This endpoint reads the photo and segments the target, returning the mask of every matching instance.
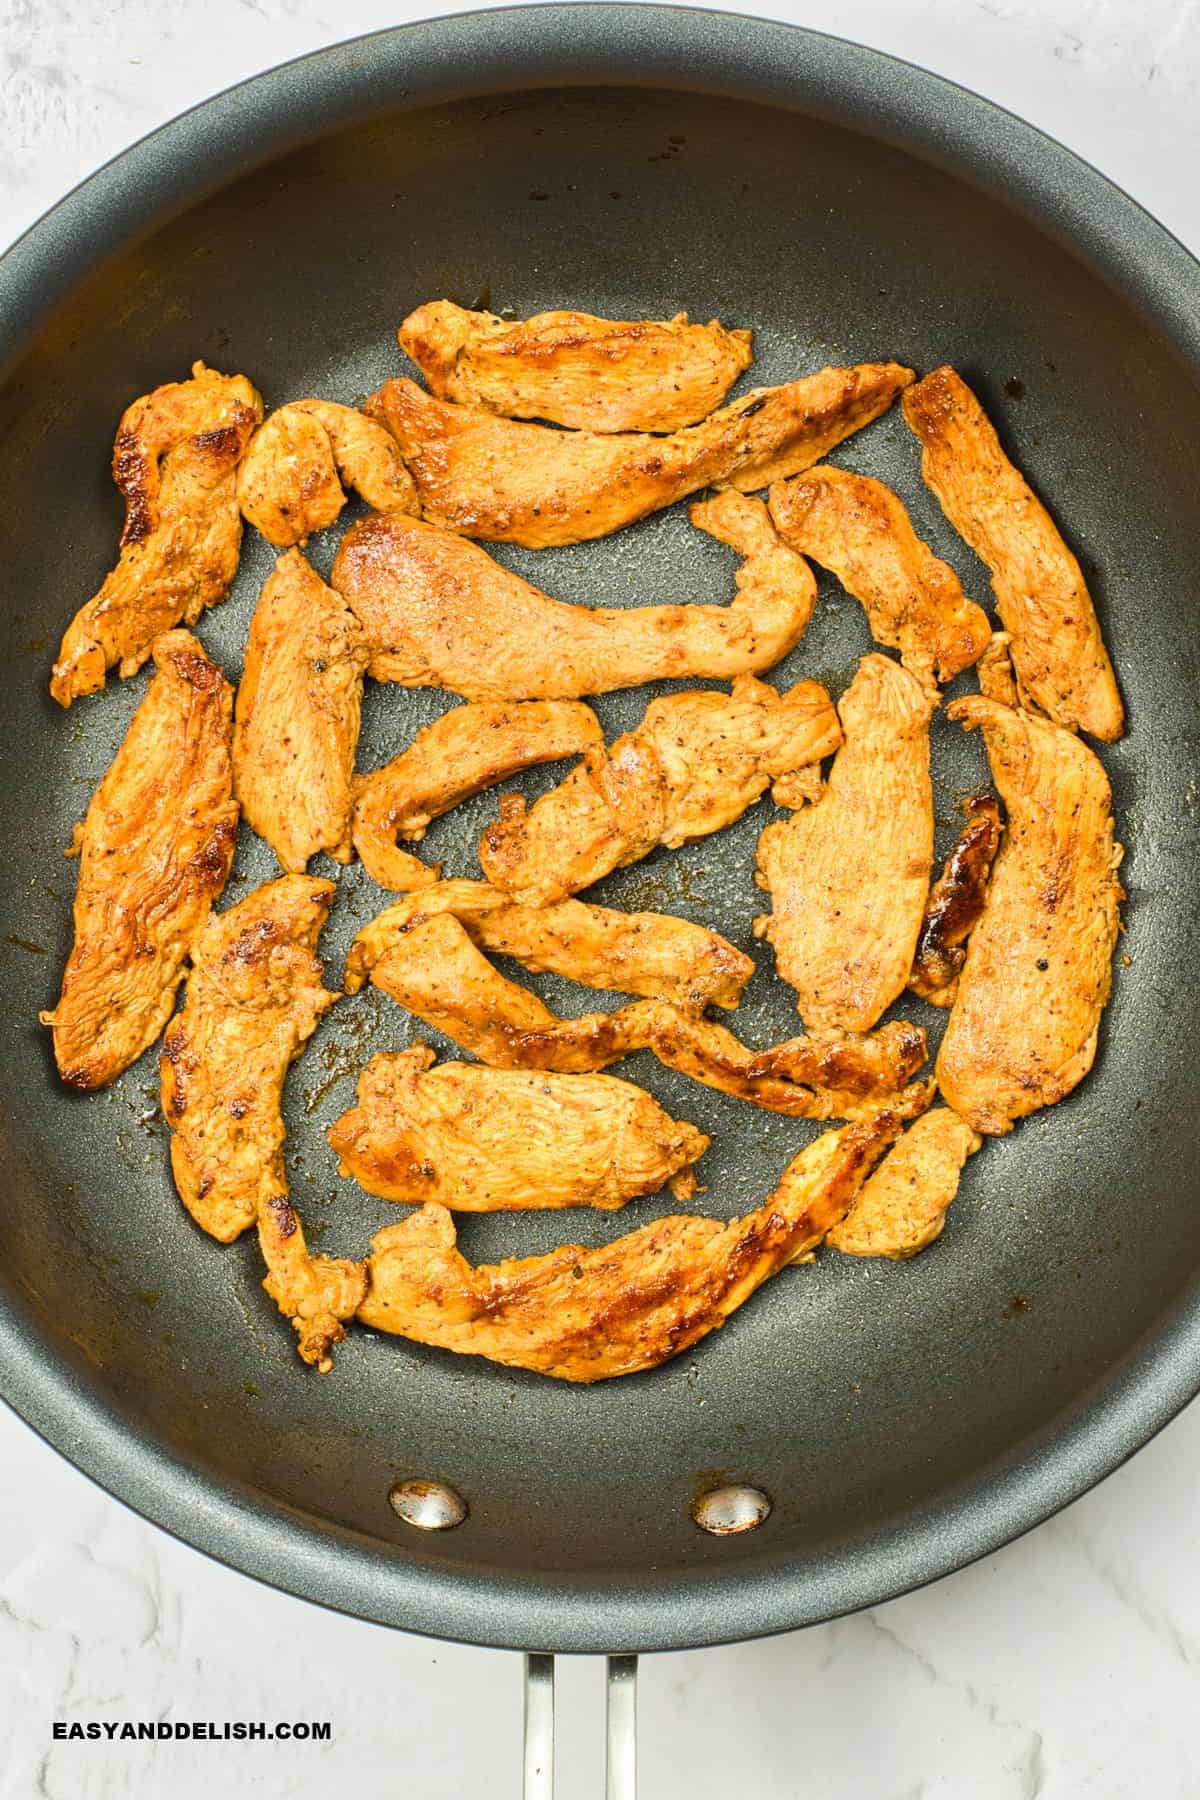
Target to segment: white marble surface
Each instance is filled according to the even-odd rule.
[[[973,1569],[867,1615],[773,1642],[648,1660],[642,1671],[642,1769],[646,1800],[752,1793],[760,1800],[1192,1800],[1200,1791],[1200,1412],[1195,1406],[1124,1470],[1061,1517]],[[0,1411],[0,1800],[200,1800],[217,1785],[229,1800],[282,1800],[339,1780],[424,1799],[519,1790],[519,1659],[382,1632],[253,1586],[149,1528],[92,1487],[9,1415]],[[834,13],[812,0],[764,0],[754,9],[841,32],[939,70],[1012,107],[1082,152],[1200,250],[1200,3],[1184,0],[843,0]],[[74,182],[148,129],[235,79],[338,38],[427,13],[429,0],[206,0],[203,6],[163,7],[158,0],[0,0],[0,244],[12,238]],[[334,1740],[324,1747],[52,1744],[49,1720],[126,1718],[330,1718]],[[560,1672],[560,1796],[573,1800],[600,1793],[600,1667],[573,1661]]]

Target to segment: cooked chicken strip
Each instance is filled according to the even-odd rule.
[[[244,376],[225,377],[197,362],[188,381],[163,386],[134,402],[121,418],[114,446],[111,472],[127,509],[118,562],[94,597],[79,610],[64,636],[49,689],[61,706],[104,687],[107,669],[117,664],[122,678],[134,674],[148,658],[155,637],[181,622],[192,626],[206,608],[223,600],[238,567],[242,527],[236,499],[236,467],[262,414],[262,399]]]
[[[1079,565],[1044,507],[1005,454],[994,429],[971,390],[951,367],[941,366],[904,396],[904,417],[923,445],[922,473],[951,523],[990,569],[999,614],[1012,639],[1012,657],[1023,704],[1068,727],[1079,728],[1103,740],[1116,741],[1123,732],[1123,707],[1097,616]]]
[[[430,823],[468,798],[514,774],[543,763],[560,760],[603,745],[603,733],[593,711],[579,701],[532,701],[511,703],[470,703],[454,708],[417,734],[411,746],[385,766],[358,781],[353,826],[354,846],[372,878],[385,888],[407,893],[437,881],[440,870],[399,849],[395,840],[420,841]]]
[[[478,950],[455,918],[444,914],[419,920],[394,938],[368,969],[371,981],[413,1014],[492,1066],[573,1073],[599,1071],[636,1050],[649,1049],[662,1062],[703,1084],[772,1111],[803,1117],[857,1117],[888,1100],[925,1061],[925,1032],[905,1023],[888,1024],[868,1038],[801,1036],[759,1053],[752,1052],[721,1026],[656,1000],[640,1000],[615,1011],[559,1020],[533,993],[502,976]],[[365,970],[352,957],[345,981],[349,992],[361,985]]]
[[[280,1103],[287,1070],[337,995],[324,989],[316,945],[335,892],[332,883],[291,874],[263,886],[220,915],[213,915],[193,946],[185,1003],[165,1035],[161,1065],[164,1116],[172,1129],[171,1160],[178,1193],[197,1224],[220,1242],[230,1242],[255,1221],[268,1275],[263,1285],[297,1331],[301,1358],[327,1371],[331,1350],[366,1293],[363,1265],[309,1254],[299,1220],[289,1200],[282,1151],[285,1135]]]
[[[268,1273],[262,1285],[298,1334],[297,1351],[303,1360],[325,1374],[332,1368],[331,1350],[346,1335],[343,1322],[352,1319],[367,1295],[367,1271],[364,1263],[309,1253],[299,1217],[285,1192],[275,1192],[265,1199],[258,1216],[258,1239]]]
[[[752,676],[736,679],[729,695],[704,691],[666,696],[650,702],[641,724],[606,750],[589,751],[577,769],[529,810],[522,795],[502,796],[499,819],[485,830],[478,854],[488,881],[530,906],[546,906],[590,885],[615,868],[634,863],[660,844],[673,849],[719,830],[738,818],[770,786],[778,803],[797,807],[820,790],[818,762],[836,748],[841,738],[836,711],[825,690],[815,681],[802,681],[783,695]]]
[[[770,515],[786,542],[833,572],[849,593],[864,605],[874,640],[899,650],[903,661],[924,683],[947,682],[979,658],[990,640],[991,628],[985,612],[964,594],[957,575],[918,538],[901,500],[878,480],[824,464],[771,489]]]
[[[293,874],[265,884],[224,912],[212,915],[193,943],[185,1003],[165,1034],[161,1066],[164,1117],[172,1130],[171,1161],[179,1197],[195,1221],[216,1240],[229,1243],[256,1220],[267,1197],[287,1193],[282,1151],[285,1135],[280,1104],[287,1070],[338,995],[324,989],[316,945],[334,897],[333,883]]]
[[[116,756],[74,834],[81,861],[74,910],[75,936],[56,1009],[40,1014],[42,1024],[53,1026],[55,1059],[64,1082],[82,1089],[98,1088],[113,1080],[155,1041],[170,1015],[187,954],[225,883],[234,855],[238,810],[232,795],[230,743],[233,690],[191,633],[180,630],[162,634],[152,648],[157,669]]]
[[[408,380],[391,380],[365,405],[368,414],[390,427],[412,476],[426,517],[466,536],[517,543],[533,548],[575,543],[607,535],[706,486],[725,485],[744,491],[763,488],[818,461],[833,446],[880,415],[912,379],[912,372],[893,363],[824,370],[781,387],[754,390],[697,424],[666,436],[561,431],[552,427],[497,418],[486,410],[443,402]]]
[[[956,1196],[963,1165],[982,1146],[982,1138],[949,1107],[937,1107],[915,1120],[864,1184],[849,1211],[827,1236],[826,1244],[844,1254],[905,1259],[917,1254],[942,1234],[947,1210]]]
[[[688,507],[688,519],[693,526],[737,551],[744,559],[735,576],[736,597],[725,617],[739,610],[754,625],[755,660],[753,666],[726,664],[715,673],[721,676],[760,672],[769,665],[762,660],[769,647],[777,649],[776,661],[796,645],[810,621],[817,599],[817,583],[808,562],[782,539],[763,500],[729,487]],[[688,608],[692,617],[710,609]]]
[[[338,1119],[327,1133],[343,1175],[352,1176],[366,1189],[387,1199],[419,1204],[430,1200],[460,1211],[524,1210],[585,1205],[612,1211],[671,1182],[681,1184],[687,1198],[696,1186],[690,1170],[711,1141],[691,1124],[673,1120],[642,1089],[607,1075],[527,1073],[452,1062],[434,1068],[434,1052],[419,1044],[404,1052],[376,1055],[358,1080],[358,1105]]]
[[[241,512],[273,545],[282,548],[299,544],[336,522],[347,499],[341,483],[353,488],[374,511],[419,512],[415,487],[390,433],[356,409],[316,398],[291,402],[273,413],[257,430],[238,474],[237,495]]]
[[[1114,843],[1110,785],[1098,759],[1080,739],[1064,728],[974,694],[952,702],[947,715],[966,726],[982,728],[996,786],[1007,811],[1007,827],[997,855],[982,916],[972,932],[937,1066],[938,1081],[948,1103],[986,1136],[1007,1133],[1016,1119],[1060,1100],[1078,1084],[1094,1061],[1101,1012],[1108,998],[1122,891],[1117,875],[1122,852]]]
[[[763,830],[757,852],[760,885],[771,891],[773,914],[755,922],[755,931],[772,942],[780,976],[796,989],[801,1014],[808,1030],[867,1032],[905,987],[912,965],[928,891],[933,849],[933,801],[929,770],[928,726],[934,699],[913,674],[888,658],[874,652],[865,657],[838,707],[846,741],[835,759],[825,793],[816,805]]]
[[[673,915],[649,912],[630,914],[572,899],[544,908],[524,907],[487,883],[464,880],[440,881],[387,908],[357,934],[347,964],[347,986],[354,992],[368,978],[372,967],[412,925],[424,918],[450,912],[481,950],[509,956],[534,973],[549,971],[590,987],[666,1000],[683,1011],[702,1012],[709,1004],[732,1010],[755,969],[752,960],[715,932]]]
[[[761,1284],[799,1253],[818,1244],[848,1209],[864,1177],[904,1124],[927,1104],[927,1090],[915,1089],[867,1121],[822,1135],[795,1158],[760,1209],[726,1224],[704,1217],[668,1216],[600,1248],[561,1247],[547,1255],[472,1268],[458,1253],[452,1216],[433,1204],[375,1236],[368,1264],[370,1287],[357,1317],[372,1328],[564,1379],[587,1383],[652,1367],[680,1353],[726,1320]]]
[[[747,557],[737,576],[737,597],[727,606],[683,605],[622,609],[594,608],[557,602],[501,566],[479,547],[441,528],[395,515],[367,519],[347,532],[334,563],[332,582],[360,617],[372,648],[371,676],[408,685],[446,688],[477,701],[568,698],[596,694],[667,677],[727,678],[772,667],[800,640],[816,600],[816,582],[805,560],[782,545],[761,502],[731,493],[692,508],[692,522]]]
[[[749,330],[725,330],[718,321],[692,325],[685,311],[666,321],[613,321],[574,311],[550,311],[522,321],[507,321],[487,312],[469,311],[446,299],[420,305],[398,329],[399,344],[420,368],[434,394],[446,400],[469,404],[512,418],[538,419],[593,432],[671,432],[707,417],[753,359]]]
[[[237,696],[233,749],[235,790],[248,824],[271,845],[285,870],[302,874],[310,857],[323,850],[342,863],[350,860],[353,769],[359,732],[363,674],[369,656],[361,626],[336,592],[326,586],[297,549],[279,558],[262,591],[250,628],[243,678]]]
[[[1002,830],[998,804],[990,792],[970,796],[963,804],[969,820],[946,860],[942,873],[929,892],[908,984],[911,990],[935,1006],[947,1008],[953,1004],[959,974],[965,957],[965,942],[982,913],[991,869]]]

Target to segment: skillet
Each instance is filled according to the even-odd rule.
[[[155,1522],[234,1566],[313,1600],[404,1629],[529,1650],[628,1652],[708,1644],[792,1628],[885,1599],[980,1556],[1068,1502],[1133,1452],[1200,1387],[1196,924],[1200,818],[1194,773],[1200,645],[1191,532],[1200,444],[1200,270],[1179,245],[1107,181],[1026,125],[944,81],[858,47],[775,24],[690,11],[576,4],[441,19],[323,51],[218,97],[132,149],[61,203],[0,262],[0,416],[5,544],[1,911],[0,1384],[9,1403],[75,1464]],[[828,1259],[773,1281],[723,1331],[659,1372],[583,1390],[355,1331],[327,1379],[303,1371],[260,1285],[253,1244],[222,1250],[189,1227],[170,1189],[152,1054],[102,1096],[74,1097],[57,1085],[36,1008],[54,1001],[74,877],[60,855],[144,688],[144,676],[60,713],[44,690],[57,635],[110,563],[120,524],[107,453],[122,406],[197,358],[251,375],[271,405],[313,391],[352,403],[402,366],[393,327],[413,303],[440,293],[525,313],[565,304],[623,317],[691,311],[757,329],[756,383],[876,355],[962,368],[1084,558],[1122,682],[1132,728],[1106,759],[1126,846],[1127,932],[1096,1071],[1074,1097],[973,1159],[943,1241],[908,1267]],[[411,1042],[413,1022],[371,993],[336,1006],[288,1084],[289,1171],[310,1236],[326,1251],[358,1253],[391,1211],[338,1179],[323,1136],[370,1052]],[[689,531],[677,510],[582,551],[499,554],[554,594],[608,605],[729,597],[733,558]],[[759,809],[730,833],[610,878],[599,898],[701,918],[749,950]],[[621,1069],[713,1135],[699,1206],[724,1216],[755,1204],[808,1134],[637,1062]],[[914,445],[893,415],[836,455],[898,487],[924,534],[983,600],[987,581],[920,486]],[[858,610],[825,578],[815,624],[774,680],[814,674],[838,691],[869,642]],[[250,531],[235,592],[199,631],[233,677],[270,553]],[[444,696],[372,691],[360,765],[383,761],[447,703]],[[388,1504],[395,1483],[418,1476],[450,1482],[470,1508],[456,1530],[419,1535]],[[719,1483],[751,1483],[773,1502],[760,1529],[719,1539],[696,1530],[691,1505]],[[978,748],[941,722],[935,746],[941,843],[983,768]],[[464,1220],[461,1242],[472,1259],[548,1249],[564,1219]],[[794,1030],[795,1013],[762,952],[737,1027],[755,1045]],[[330,973],[383,896],[351,869],[324,942]],[[493,794],[434,827],[428,853],[465,874]],[[568,1227],[586,1243],[649,1218],[662,1199]],[[244,833],[231,900],[274,872],[270,857]],[[641,716],[643,692],[597,703],[609,735]],[[540,988],[563,1011],[587,1009],[594,997],[546,980]],[[312,547],[325,572],[337,532]],[[533,793],[562,771],[521,779]]]

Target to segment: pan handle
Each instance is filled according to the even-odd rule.
[[[606,1800],[637,1800],[637,1749],[636,1726],[638,1661],[637,1655],[612,1655],[607,1660]]]
[[[524,1800],[554,1800],[554,1692],[555,1656],[532,1652],[525,1657],[524,1748]],[[607,1703],[606,1800],[637,1800],[636,1736],[637,1655],[615,1655],[607,1658]]]
[[[524,1769],[523,1800],[553,1800],[554,1774],[554,1688],[555,1660],[553,1655],[529,1653],[525,1656],[524,1715]]]

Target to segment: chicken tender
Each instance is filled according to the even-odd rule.
[[[280,549],[300,544],[335,522],[347,501],[342,483],[354,489],[375,512],[419,512],[415,487],[390,433],[354,408],[318,399],[305,399],[289,403],[272,414],[257,430],[238,474],[237,497],[242,514],[271,543]]]
[[[989,643],[991,628],[985,612],[964,594],[957,575],[916,536],[904,505],[892,491],[875,479],[823,464],[770,489],[771,518],[787,543],[834,573],[848,592],[864,606],[874,640],[899,650],[903,663],[927,685],[947,682],[978,659]]]
[[[71,1086],[90,1090],[110,1083],[154,1042],[169,1018],[189,950],[226,882],[234,854],[238,811],[232,792],[231,737],[233,689],[192,634],[181,630],[161,634],[152,648],[157,671],[112,764],[95,793],[75,837],[80,859],[74,914],[75,937],[56,1008],[39,1016],[52,1029],[59,1075]]]
[[[989,792],[969,796],[964,805],[969,819],[946,860],[942,874],[934,884],[927,901],[908,985],[911,990],[935,1006],[946,1008],[952,1006],[965,953],[965,943],[983,911],[991,868],[998,848],[1002,828],[998,803]]]
[[[455,405],[432,396],[409,380],[390,380],[366,405],[367,414],[388,426],[397,441],[428,519],[462,535],[541,548],[600,538],[709,485],[758,490],[817,462],[830,448],[883,413],[912,379],[912,371],[891,362],[825,370],[783,386],[752,391],[700,422],[671,434],[566,432],[548,426],[501,419],[479,407]]]
[[[118,562],[94,597],[78,611],[63,639],[50,684],[51,695],[65,708],[77,697],[102,689],[110,666],[126,678],[143,666],[158,635],[181,623],[192,626],[206,608],[223,600],[238,568],[242,530],[236,495],[236,468],[262,415],[262,399],[244,376],[222,376],[197,361],[189,381],[163,386],[134,402],[121,418],[114,446],[111,472],[126,505]]]
[[[906,1023],[889,1024],[867,1038],[801,1036],[756,1054],[720,1025],[657,1000],[640,1000],[612,1012],[560,1020],[535,994],[502,976],[476,947],[455,917],[445,913],[419,920],[390,938],[382,952],[369,961],[354,946],[347,972],[347,989],[353,993],[366,977],[408,1011],[493,1067],[542,1069],[565,1073],[597,1072],[637,1050],[649,1049],[660,1061],[699,1082],[768,1110],[799,1117],[859,1117],[887,1101],[925,1062],[925,1032]]]
[[[287,1191],[282,1152],[285,1134],[280,1108],[286,1071],[338,995],[325,989],[316,946],[334,897],[333,883],[294,874],[267,883],[224,912],[212,915],[193,943],[185,1003],[166,1033],[160,1065],[164,1115],[172,1131],[171,1162],[179,1197],[197,1224],[220,1242],[230,1242],[257,1220],[265,1200]]]
[[[949,1206],[957,1195],[961,1173],[967,1159],[981,1148],[982,1138],[949,1107],[936,1107],[914,1121],[867,1180],[848,1212],[826,1237],[826,1244],[846,1255],[908,1259],[941,1236]]]
[[[923,445],[922,473],[951,523],[990,570],[1000,618],[1012,638],[1012,658],[1023,705],[1070,729],[1078,728],[1105,741],[1117,741],[1124,729],[1123,707],[1092,599],[1077,561],[1046,510],[1005,454],[995,431],[974,394],[953,369],[943,365],[910,390],[903,401],[904,418]]]
[[[611,1211],[670,1182],[687,1198],[696,1186],[689,1167],[707,1150],[710,1140],[689,1123],[672,1120],[642,1089],[607,1075],[526,1073],[451,1062],[434,1068],[434,1053],[419,1044],[406,1052],[375,1055],[358,1082],[358,1104],[331,1127],[328,1136],[343,1174],[352,1176],[366,1189],[387,1199],[419,1204],[430,1200],[458,1211],[526,1210],[584,1205]]]
[[[325,585],[298,550],[282,555],[263,589],[250,628],[243,678],[237,696],[233,750],[235,788],[246,822],[271,845],[285,871],[302,874],[312,856],[324,850],[340,862],[350,861],[354,763],[359,732],[363,676],[368,654],[361,626],[337,593]]]
[[[347,532],[334,563],[332,581],[363,623],[371,649],[370,673],[375,679],[451,690],[475,701],[575,698],[671,677],[731,678],[771,667],[792,649],[806,629],[816,598],[816,582],[805,560],[782,544],[761,501],[730,493],[692,507],[692,522],[746,557],[736,578],[737,596],[729,606],[685,605],[628,608],[595,608],[558,602],[504,568],[476,544],[430,524],[394,515],[367,519]]]
[[[982,916],[972,932],[937,1065],[938,1084],[950,1105],[985,1136],[1006,1134],[1017,1119],[1062,1099],[1084,1078],[1094,1061],[1101,1013],[1108,999],[1122,892],[1117,873],[1123,850],[1115,844],[1109,782],[1096,755],[1072,732],[980,694],[952,702],[947,716],[983,733],[993,775],[1007,814],[1007,826],[993,869]]]
[[[163,1112],[172,1131],[171,1161],[178,1194],[197,1225],[225,1244],[255,1222],[267,1271],[264,1287],[297,1332],[299,1356],[327,1372],[333,1346],[345,1337],[344,1321],[352,1318],[367,1289],[363,1264],[309,1254],[298,1215],[289,1200],[282,1151],[285,1135],[280,1105],[286,1072],[337,995],[326,990],[316,946],[334,895],[332,883],[293,874],[266,884],[209,922],[194,944],[185,1002],[166,1034],[161,1062]]]
[[[351,992],[361,986],[380,957],[400,941],[412,925],[446,912],[454,916],[480,950],[511,957],[533,973],[550,971],[590,987],[666,1000],[684,1012],[703,1012],[709,1004],[732,1010],[755,969],[752,960],[719,935],[688,920],[656,912],[627,913],[572,899],[543,908],[525,907],[483,881],[441,880],[390,906],[360,931],[351,948],[346,979]]]
[[[730,695],[705,691],[665,696],[651,702],[640,725],[606,750],[589,751],[577,769],[529,810],[520,794],[501,797],[499,819],[486,829],[479,851],[487,880],[529,906],[546,906],[588,886],[616,868],[635,863],[660,844],[671,849],[718,831],[741,816],[769,786],[779,803],[796,806],[819,791],[819,762],[838,746],[841,736],[836,709],[819,683],[804,680],[784,694],[748,675],[735,680]]]
[[[367,1293],[367,1271],[365,1263],[309,1253],[300,1220],[286,1192],[275,1192],[266,1199],[258,1215],[258,1239],[268,1273],[262,1285],[297,1333],[297,1354],[324,1374],[332,1369],[332,1348],[346,1337],[344,1322],[354,1318]]]
[[[916,1089],[870,1119],[823,1135],[793,1159],[775,1190],[757,1211],[730,1222],[687,1216],[669,1216],[597,1249],[566,1245],[546,1255],[472,1268],[458,1252],[452,1215],[432,1204],[375,1236],[368,1264],[370,1286],[357,1316],[372,1328],[566,1380],[590,1382],[653,1367],[684,1351],[727,1319],[760,1285],[798,1255],[818,1244],[848,1209],[874,1162],[928,1101],[928,1090]]]
[[[759,883],[772,894],[772,914],[755,922],[755,930],[773,944],[779,975],[797,990],[799,1009],[809,1031],[866,1032],[907,985],[928,893],[934,830],[928,730],[933,698],[912,673],[890,659],[875,653],[864,657],[838,708],[846,740],[834,761],[825,793],[815,806],[764,829],[758,847]]]
[[[560,760],[603,745],[603,733],[593,711],[579,701],[531,701],[511,703],[468,703],[455,708],[418,733],[411,746],[384,767],[358,781],[353,824],[353,844],[371,877],[385,888],[407,893],[436,882],[440,871],[397,847],[397,838],[419,842],[431,822],[470,797],[512,775],[539,764]]]
[[[433,393],[445,400],[474,405],[507,417],[542,420],[593,432],[671,432],[707,417],[752,360],[750,331],[724,329],[718,321],[692,325],[684,312],[667,321],[612,321],[573,311],[552,311],[514,322],[442,300],[425,303],[408,316],[398,330],[399,343],[421,370]]]

